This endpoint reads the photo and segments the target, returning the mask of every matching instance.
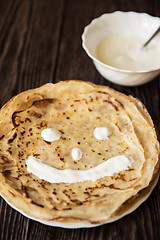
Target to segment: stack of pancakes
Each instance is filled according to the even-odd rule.
[[[26,215],[39,221],[45,221],[49,224],[51,221],[64,222],[81,222],[85,220],[93,224],[99,224],[109,222],[117,219],[126,214],[137,206],[139,202],[144,201],[153,188],[157,180],[159,168],[158,161],[159,147],[153,123],[151,118],[143,104],[137,99],[125,95],[105,86],[99,86],[84,81],[65,81],[54,84],[49,83],[39,88],[23,92],[13,98],[1,109],[0,116],[0,193],[12,206]],[[131,167],[118,173],[98,179],[97,181],[88,181],[72,183],[51,183],[39,178],[33,174],[27,171],[26,161],[30,155],[39,159],[44,163],[60,170],[68,169],[81,170],[86,170],[95,167],[111,158],[121,155],[133,157],[134,161]],[[49,143],[43,140],[41,133],[44,128],[56,128],[63,134],[59,140]],[[107,127],[109,134],[108,139],[101,141],[95,138],[93,132],[96,127]],[[83,157],[78,161],[74,161],[70,154],[73,147],[79,147],[83,153]]]

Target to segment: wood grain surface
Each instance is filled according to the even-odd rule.
[[[160,76],[151,82],[145,85],[137,87],[124,87],[113,84],[101,77],[84,51],[81,46],[81,35],[85,26],[94,18],[106,12],[112,12],[116,10],[146,12],[152,15],[160,17],[160,0],[71,0],[0,0],[0,106],[7,102],[11,97],[25,90],[36,87],[48,82],[57,82],[61,80],[72,79],[79,79],[93,82],[99,84],[103,84],[125,93],[139,98],[146,106],[150,113],[158,131],[160,131]],[[25,240],[48,240],[52,239],[61,240],[106,240],[113,240],[156,239],[160,239],[160,184],[158,183],[148,200],[139,207],[136,211],[116,222],[98,227],[89,229],[77,229],[71,230],[46,226],[25,217],[13,209],[0,197],[0,240],[16,239]]]

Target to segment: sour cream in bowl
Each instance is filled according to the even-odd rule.
[[[146,48],[142,48],[143,45],[152,35],[156,31],[160,25],[160,18],[151,16],[145,13],[125,12],[116,11],[116,12],[105,14],[98,18],[93,20],[84,30],[82,37],[82,45],[89,57],[92,59],[95,66],[101,75],[108,80],[121,85],[130,86],[136,86],[148,82],[157,76],[160,72],[160,34],[155,37]]]

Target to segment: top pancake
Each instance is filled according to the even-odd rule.
[[[2,109],[0,113],[0,119],[1,123],[0,128],[0,192],[12,205],[33,217],[40,219],[50,220],[72,218],[83,219],[92,222],[104,222],[108,220],[126,200],[136,195],[139,191],[148,186],[152,178],[158,159],[158,144],[153,124],[151,119],[147,111],[140,101],[115,91],[110,88],[80,81],[64,81],[56,84],[47,84],[39,88],[24,92],[15,97],[6,105]],[[85,170],[98,165],[112,157],[123,154],[133,157],[134,162],[129,170],[117,173],[110,177],[104,177],[94,182],[88,181],[70,184],[64,183],[49,183],[28,172],[25,162],[28,157],[32,155],[41,160],[42,162],[58,169],[66,169]],[[41,136],[41,130],[50,127],[56,128],[60,130],[62,134],[60,140],[48,144]],[[93,134],[94,128],[103,126],[109,130],[109,140],[98,141]],[[71,150],[75,147],[79,147],[83,153],[82,159],[78,161],[74,161],[71,156]]]

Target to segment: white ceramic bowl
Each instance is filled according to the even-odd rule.
[[[158,68],[141,71],[136,71],[124,70],[109,66],[103,63],[96,58],[96,49],[99,43],[105,39],[108,36],[116,34],[127,34],[131,33],[136,35],[141,36],[147,41],[151,35],[155,32],[160,25],[160,18],[151,16],[145,13],[128,12],[124,12],[116,11],[116,12],[104,14],[100,17],[95,19],[87,26],[86,26],[82,35],[82,45],[88,55],[92,60],[100,74],[106,79],[118,84],[128,86],[135,86],[143,84],[150,81],[157,76],[160,72],[160,66]]]

